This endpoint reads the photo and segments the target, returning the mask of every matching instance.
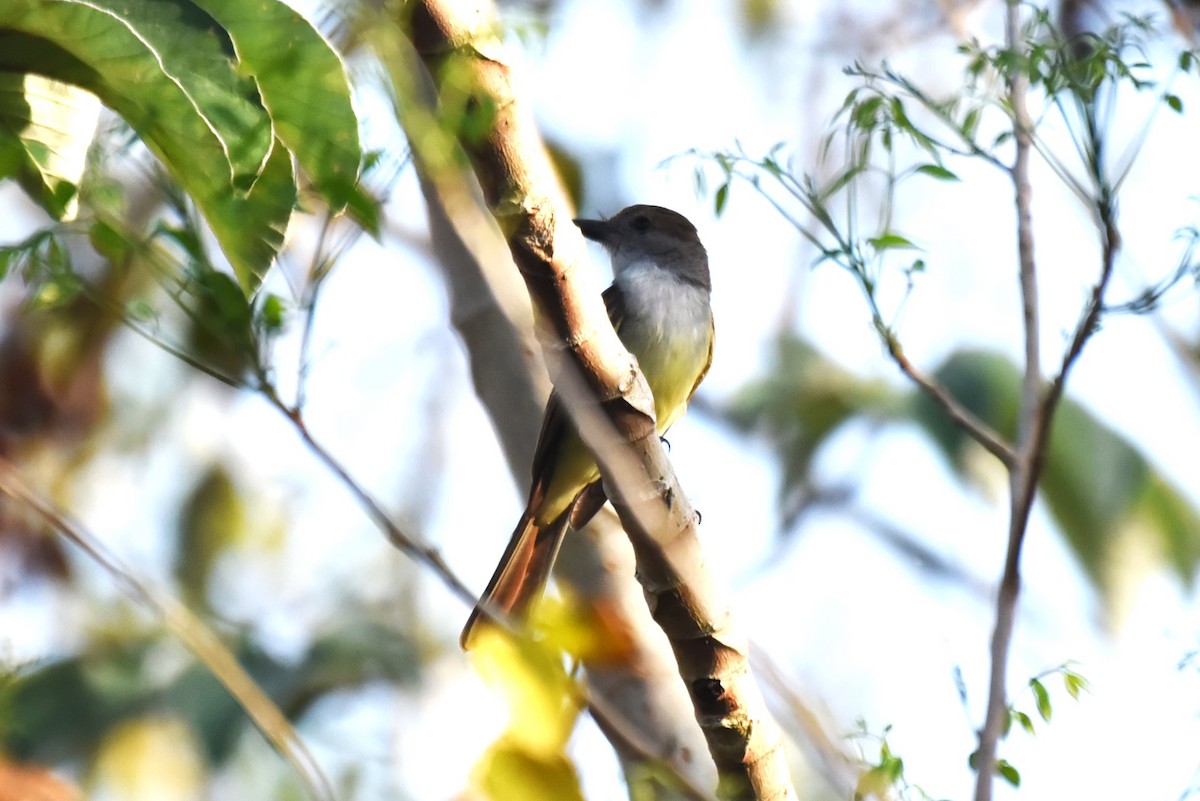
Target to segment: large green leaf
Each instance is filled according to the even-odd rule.
[[[257,101],[252,82],[236,73],[219,26],[188,0],[112,0],[105,4],[55,0],[10,0],[0,5],[0,71],[36,73],[86,89],[125,119],[156,154],[204,214],[246,292],[254,291],[280,247],[296,199],[290,160],[272,133],[270,117]]]
[[[377,206],[357,184],[362,155],[347,76],[341,60],[307,21],[277,0],[250,3],[219,0],[8,0],[0,5],[0,72],[38,74],[85,89],[123,117],[161,160],[205,216],[246,293],[254,291],[279,249],[296,200],[292,155],[331,205],[348,209],[372,231],[377,226]],[[34,121],[26,91],[0,92],[0,176],[27,175],[38,163],[30,154],[46,144],[29,134]],[[53,191],[34,193],[50,212],[61,217],[75,184],[68,174],[60,182],[41,181]],[[71,133],[90,139],[90,130]]]
[[[255,78],[262,100],[274,123],[276,136],[284,143],[321,193],[336,210],[346,206],[363,225],[375,233],[378,223],[377,203],[365,194],[357,180],[364,160],[344,62],[319,33],[293,9],[278,0],[262,0],[252,3],[241,0],[194,0],[224,27],[236,47],[240,68]]]
[[[1132,444],[1071,399],[1061,402],[1053,425],[1039,490],[1061,532],[1091,579],[1103,591],[1108,591],[1126,538],[1150,537],[1148,544],[1166,560],[1184,580],[1191,583],[1200,564],[1200,515],[1166,479],[1160,476]],[[1017,368],[999,354],[967,350],[953,355],[935,372],[935,378],[977,416],[1011,440],[1017,425],[1020,377]],[[923,395],[916,400],[916,418],[964,478],[971,478],[969,455],[975,447],[972,441]]]

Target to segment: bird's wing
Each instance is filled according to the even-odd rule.
[[[706,361],[703,367],[699,373],[691,390],[688,396],[689,401],[697,389],[704,379],[711,366],[713,357],[713,352],[715,341],[715,322],[710,313],[709,324],[710,332],[708,342],[708,351]]]
[[[609,318],[615,330],[620,334],[621,326],[625,315],[624,294],[620,287],[615,282],[602,293],[602,298],[605,304]]]
[[[553,461],[558,455],[550,445],[562,441],[564,433],[573,425],[558,391],[553,389],[548,400],[544,414],[542,427],[538,439],[532,464],[532,481],[531,498],[543,489],[542,483],[553,474]],[[619,334],[624,315],[623,291],[614,283],[602,293],[610,321]]]

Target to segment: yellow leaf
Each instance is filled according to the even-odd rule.
[[[578,660],[612,667],[630,662],[635,645],[626,624],[619,612],[608,605],[589,603],[565,593],[562,599],[546,599],[535,608],[531,627],[548,641]]]
[[[541,754],[524,748],[512,738],[505,736],[490,748],[473,771],[473,780],[478,789],[492,801],[584,801],[576,770],[563,753]]]
[[[471,652],[477,668],[484,680],[504,693],[509,707],[510,717],[507,737],[532,754],[548,757],[561,753],[572,730],[579,711],[573,680],[566,674],[560,652],[544,642],[508,634],[494,627],[484,627],[479,634],[476,646]]]
[[[107,734],[94,761],[89,779],[89,796],[115,796],[127,801],[192,801],[201,797],[204,774],[203,760],[193,733],[185,722],[173,718],[152,717],[122,722]]]

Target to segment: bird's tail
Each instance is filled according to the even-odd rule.
[[[460,636],[460,645],[465,650],[470,650],[475,636],[487,622],[483,609],[503,614],[515,623],[522,622],[535,602],[539,599],[547,583],[570,517],[570,509],[548,524],[539,524],[527,509],[513,533],[505,552],[487,587],[472,612]]]

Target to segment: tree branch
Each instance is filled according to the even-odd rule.
[[[748,666],[748,643],[707,574],[696,534],[696,517],[657,438],[650,392],[634,361],[618,340],[597,292],[583,290],[576,268],[585,250],[581,234],[574,227],[533,124],[513,94],[507,65],[498,57],[495,42],[481,33],[480,22],[489,18],[478,5],[426,0],[413,4],[410,32],[414,46],[442,92],[466,98],[461,108],[482,126],[471,136],[458,136],[470,159],[488,205],[499,224],[541,319],[539,332],[551,374],[586,442],[596,455],[606,487],[634,548],[640,578],[654,617],[668,636],[719,774],[718,796],[731,799],[776,799],[796,797],[782,756],[782,735],[769,717]]]
[[[1020,4],[1015,0],[1008,0],[1006,11],[1006,44],[1010,51],[1019,52],[1018,64],[1011,68],[1007,80],[1013,115],[1013,127],[1016,151],[1011,173],[1015,194],[1019,267],[1025,349],[1025,363],[1014,461],[1010,465],[1010,521],[1005,562],[998,593],[991,645],[991,661],[987,710],[976,756],[976,778],[975,801],[991,801],[996,760],[996,746],[1002,734],[1007,713],[1007,664],[1020,588],[1020,557],[1041,464],[1037,432],[1046,429],[1047,415],[1051,410],[1038,403],[1042,384],[1039,341],[1039,309],[1032,229],[1031,188],[1029,177],[1029,158],[1032,147],[1033,125],[1026,101],[1028,83],[1024,71],[1024,51],[1021,39]]]
[[[939,384],[910,362],[896,337],[890,332],[883,332],[889,355],[903,373],[919,387],[957,425],[986,450],[994,456],[1007,468],[1011,470],[1015,463],[1016,455],[1013,448],[995,431],[965,407]]]
[[[1009,76],[1009,91],[1012,102],[1016,151],[1012,174],[1016,197],[1021,290],[1022,294],[1026,359],[1022,388],[1015,465],[1010,471],[1011,514],[1005,563],[998,594],[991,650],[991,670],[987,715],[980,734],[975,801],[990,801],[996,746],[1002,734],[1007,713],[1007,661],[1013,633],[1020,587],[1020,556],[1037,487],[1044,465],[1053,421],[1070,373],[1086,343],[1098,328],[1120,243],[1115,207],[1101,156],[1099,128],[1088,119],[1089,150],[1097,156],[1087,165],[1094,183],[1094,210],[1100,231],[1101,259],[1099,276],[1059,364],[1058,371],[1048,385],[1042,380],[1038,336],[1038,302],[1032,233],[1031,190],[1028,174],[1028,161],[1033,142],[1033,126],[1026,104],[1027,81],[1020,65]],[[1019,4],[1009,0],[1006,23],[1008,46],[1015,50],[1021,46]],[[1091,115],[1095,108],[1087,106],[1084,113]]]

